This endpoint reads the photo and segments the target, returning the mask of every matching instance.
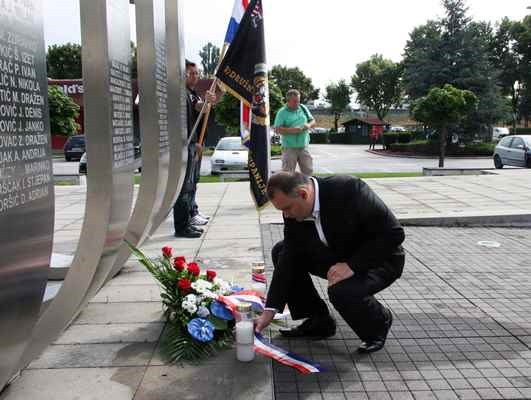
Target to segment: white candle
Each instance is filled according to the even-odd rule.
[[[252,321],[243,320],[236,323],[236,342],[239,344],[244,344],[246,345],[254,343],[254,326]]]
[[[248,362],[253,360],[255,356],[254,347],[254,345],[250,344],[237,344],[236,354],[237,360],[244,362]]]

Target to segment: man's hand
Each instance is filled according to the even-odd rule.
[[[340,262],[332,266],[329,270],[327,274],[328,284],[329,287],[341,281],[353,277],[354,273],[347,263]]]
[[[264,311],[260,317],[256,320],[255,325],[255,332],[259,333],[269,325],[273,319],[275,315],[275,311],[269,310],[264,310]]]
[[[201,157],[203,149],[203,146],[201,144],[197,143],[195,144],[196,150],[196,154],[195,159],[197,160]]]
[[[214,91],[208,90],[205,94],[205,100],[212,105],[213,105],[216,103],[217,99],[215,94]]]

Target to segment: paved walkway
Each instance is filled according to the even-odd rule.
[[[159,354],[159,339],[164,327],[159,299],[159,290],[152,278],[136,262],[130,261],[122,273],[101,290],[70,328],[22,373],[21,377],[1,396],[0,400],[133,399],[384,399],[531,398],[531,294],[529,267],[530,230],[493,228],[459,229],[458,228],[407,228],[408,261],[403,278],[380,296],[392,309],[396,317],[389,342],[384,351],[362,358],[352,353],[359,342],[340,320],[340,331],[331,341],[315,342],[278,340],[281,344],[327,365],[330,372],[316,376],[302,376],[259,357],[253,364],[236,363],[233,351],[228,351],[202,365],[167,365]],[[266,257],[270,268],[269,250],[273,242],[280,237],[280,226],[269,223],[278,221],[278,213],[268,210],[258,216],[251,203],[247,183],[200,184],[199,201],[202,211],[213,216],[202,239],[177,239],[172,236],[171,220],[167,221],[143,248],[148,254],[158,255],[162,245],[171,245],[176,253],[200,259],[226,279],[249,285],[251,261]],[[473,182],[490,182],[487,196],[495,196],[503,186],[510,194],[513,187],[520,188],[519,203],[504,202],[509,209],[531,212],[531,205],[524,189],[530,180],[528,175],[509,176],[491,180],[478,177],[427,178],[391,180],[375,180],[370,182],[397,212],[409,210],[417,195],[419,204],[424,203],[422,184],[453,192],[447,195],[469,206],[463,208],[471,211],[479,201],[461,201],[456,188],[485,187]],[[82,187],[56,187],[57,209],[54,251],[71,255],[75,250],[83,217],[84,191]],[[402,202],[386,196],[385,189],[394,194],[397,187],[410,197]],[[497,248],[484,248],[476,243],[482,240],[494,240],[502,245]],[[409,184],[419,188],[413,196],[407,188]],[[439,215],[444,216],[447,211],[441,205]],[[486,207],[490,197],[483,199]]]

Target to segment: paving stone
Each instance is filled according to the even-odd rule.
[[[80,368],[58,369],[32,369],[23,371],[21,377],[12,384],[0,397],[4,399],[15,400],[30,400],[34,399],[43,400],[92,400],[101,399],[124,400],[132,400],[135,393],[143,377],[145,369],[144,367],[120,367],[118,368]]]
[[[61,368],[113,367],[147,366],[152,356],[155,347],[155,343],[132,343],[128,344],[93,344],[71,345],[50,345],[39,358],[30,363],[28,369]]]

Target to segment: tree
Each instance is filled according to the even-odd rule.
[[[69,97],[62,92],[57,86],[48,86],[48,97],[50,121],[50,129],[53,135],[54,134],[69,136],[76,133],[79,128],[79,124],[77,124],[75,120],[78,116],[80,107]]]
[[[343,80],[341,80],[337,83],[332,83],[326,87],[326,94],[325,99],[329,102],[331,106],[331,110],[334,114],[334,123],[335,131],[338,132],[338,123],[342,113],[346,110],[350,103],[350,96],[352,92],[350,86]]]
[[[204,77],[212,77],[216,70],[219,61],[220,55],[220,49],[209,41],[202,49],[199,53],[201,60],[202,69]]]
[[[214,110],[216,122],[224,127],[227,132],[232,136],[236,136],[240,134],[240,101],[230,94],[226,93],[218,103]],[[270,121],[274,121],[277,111],[283,106],[283,98],[279,88],[274,82],[270,81],[269,82]]]
[[[68,43],[62,45],[53,45],[48,47],[47,60],[47,64],[48,76],[53,79],[82,79],[81,48],[80,44]]]
[[[436,21],[428,21],[426,25],[415,28],[412,32],[404,50],[403,67],[403,82],[405,91],[411,99],[416,99],[426,95],[431,87],[445,85],[447,78],[442,68],[440,68],[440,58],[442,42],[442,28],[440,22]]]
[[[439,167],[443,169],[447,137],[448,125],[454,123],[458,122],[477,106],[478,99],[472,91],[458,89],[448,84],[441,88],[432,88],[427,95],[418,99],[413,103],[412,112],[415,119],[439,130],[440,151],[439,152]]]
[[[356,92],[358,101],[367,106],[375,111],[379,119],[383,121],[392,106],[399,104],[402,98],[401,65],[385,58],[377,54],[372,56],[369,60],[357,65],[356,72],[351,79],[351,85]]]
[[[285,98],[287,91],[291,89],[296,89],[300,91],[301,95],[301,101],[303,104],[309,101],[318,99],[319,95],[319,89],[314,88],[311,78],[307,77],[298,67],[288,67],[279,65],[275,65],[269,73],[270,81],[274,81],[280,90],[283,97]]]
[[[442,0],[446,15],[441,19],[415,29],[412,33],[405,49],[404,60],[404,79],[406,91],[412,100],[426,95],[431,88],[450,84],[458,88],[471,91],[476,94],[479,100],[478,107],[470,111],[469,115],[463,119],[461,125],[470,133],[476,133],[481,125],[491,125],[506,116],[506,108],[497,83],[497,74],[491,58],[492,28],[487,23],[473,22],[468,16],[464,0]]]
[[[520,60],[520,72],[522,96],[520,107],[520,116],[524,118],[526,122],[526,127],[531,114],[531,15],[527,15],[521,22],[517,23],[513,26],[513,34],[516,41],[515,48]]]

